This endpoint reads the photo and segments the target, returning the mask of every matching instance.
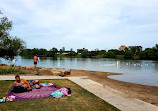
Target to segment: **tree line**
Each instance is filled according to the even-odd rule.
[[[78,50],[77,52],[73,51],[64,51],[61,49],[57,50],[59,49],[55,48],[55,47],[49,50],[41,48],[41,49],[36,48],[32,49],[28,49],[22,50],[21,54],[19,55],[24,56],[32,56],[36,54],[40,55],[38,56],[51,57],[72,57],[89,58],[109,58],[124,59],[128,59],[141,60],[139,59],[148,60],[158,60],[158,44],[155,45],[155,46],[151,48],[146,48],[145,50],[141,50],[143,49],[139,47],[141,46],[126,47],[124,50],[120,51],[116,49],[112,49],[107,51],[105,50],[90,51],[86,50]]]

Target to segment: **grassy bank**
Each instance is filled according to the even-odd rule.
[[[40,80],[40,82],[51,83],[52,83],[60,87],[70,87],[72,91],[72,96],[68,97],[64,97],[60,99],[51,98],[33,99],[34,100],[20,101],[14,102],[2,103],[0,106],[0,110],[4,111],[8,110],[17,111],[39,111],[54,111],[58,110],[63,111],[118,111],[118,109],[106,102],[99,98],[93,94],[84,89],[78,85],[68,80]],[[0,93],[0,98],[5,97],[8,92],[9,89],[12,85],[13,81],[0,81],[0,88],[1,86]]]
[[[0,74],[25,74],[26,72],[19,68],[11,67],[0,67]]]

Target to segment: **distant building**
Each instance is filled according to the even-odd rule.
[[[73,51],[73,48],[71,48],[70,51]]]
[[[62,47],[62,51],[65,51],[65,47]]]
[[[125,51],[126,46],[124,45],[123,45],[119,47],[119,51]]]
[[[99,51],[99,49],[97,48],[95,49],[93,50],[95,51]]]
[[[88,49],[82,48],[84,49],[77,49],[77,52],[80,53],[83,51],[87,51],[88,53]]]

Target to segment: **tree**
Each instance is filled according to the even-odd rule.
[[[83,58],[87,58],[89,54],[88,51],[82,51],[81,54],[82,59]]]
[[[142,50],[142,47],[140,46],[132,46],[128,48],[131,50],[129,51],[132,51],[134,55],[139,55]]]
[[[62,48],[61,50],[60,48],[60,54],[64,53],[63,52]]]
[[[143,59],[152,60],[156,59],[155,54],[155,52],[151,49],[147,48],[149,49],[145,49],[145,51],[142,51],[141,54],[141,58]]]
[[[111,52],[106,52],[106,56],[104,57],[111,58],[115,58],[116,56],[114,52],[110,51]]]
[[[0,57],[1,57],[5,59],[10,60],[14,59],[14,57],[18,55],[25,47],[25,42],[22,40],[20,38],[11,36],[9,32],[11,31],[12,27],[12,21],[8,20],[8,18],[7,17],[3,17],[1,18],[0,19]]]
[[[157,44],[152,48],[154,51],[158,51],[158,44]]]
[[[53,48],[49,50],[51,51],[53,57],[55,57],[55,53],[56,55],[58,51],[58,49],[54,47]]]
[[[133,52],[128,50],[126,50],[124,56],[125,58],[130,59],[133,57]]]
[[[75,51],[71,51],[68,55],[71,57],[72,57],[76,56],[76,52]]]
[[[116,55],[118,55],[118,52],[120,52],[116,49],[110,49],[112,50],[108,50],[108,52],[112,52]]]

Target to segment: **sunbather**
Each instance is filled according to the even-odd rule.
[[[28,81],[24,79],[20,79],[20,76],[16,75],[15,78],[16,79],[14,83],[13,84],[13,91],[16,92],[20,92],[29,91],[33,89],[31,88],[30,85]]]
[[[40,89],[42,87],[39,83],[39,80],[31,80],[30,82],[29,80],[30,87],[33,89]]]

